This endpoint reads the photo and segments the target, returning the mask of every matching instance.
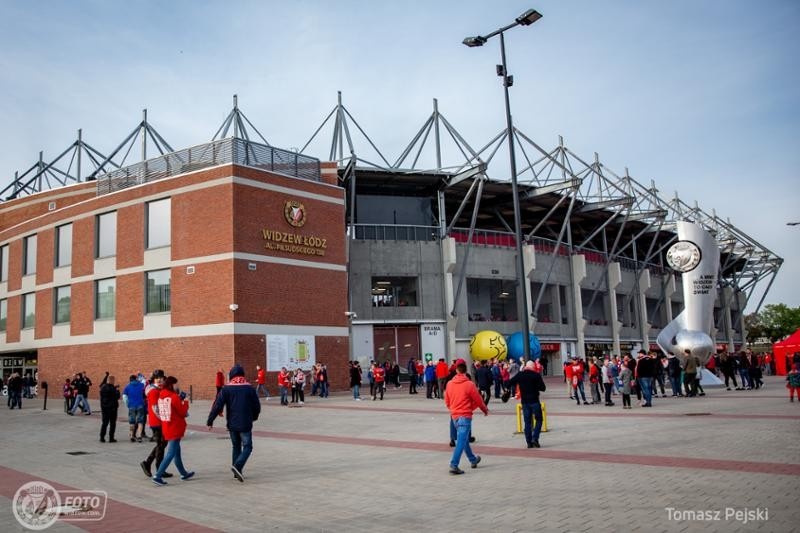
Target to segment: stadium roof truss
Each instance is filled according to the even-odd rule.
[[[676,239],[675,222],[685,220],[699,223],[716,237],[721,249],[719,287],[743,293],[747,303],[762,280],[769,282],[755,310],[759,309],[784,260],[729,222],[683,201],[677,194],[667,201],[652,180],[647,187],[630,175],[627,167],[621,175],[604,165],[596,152],[590,161],[571,151],[560,137],[556,146],[546,149],[515,127],[513,132],[518,161],[524,162],[517,174],[523,237],[536,246],[538,254],[587,253],[600,254],[606,266],[595,285],[592,301],[605,288],[607,267],[614,262],[636,273],[636,284],[643,268],[654,268],[662,274],[664,252]],[[322,140],[325,127],[331,128],[328,160],[338,162],[340,183],[348,190],[347,215],[351,225],[356,219],[356,186],[371,193],[428,196],[437,199],[439,236],[444,236],[459,228],[468,227],[468,244],[477,230],[513,233],[513,202],[508,180],[490,177],[504,172],[504,160],[494,164],[497,154],[506,151],[508,130],[504,129],[476,149],[441,112],[435,98],[432,111],[392,163],[343,104],[341,91],[337,93],[337,102],[298,153],[303,155]],[[0,202],[83,181],[90,181],[125,166],[138,142],[142,163],[148,159],[148,145],[162,156],[175,151],[148,121],[145,109],[142,120],[107,156],[83,140],[81,129],[76,140],[48,163],[40,152],[38,160],[0,192]],[[212,138],[212,143],[225,138],[243,139],[248,150],[259,145],[272,146],[241,110],[234,94],[233,107]],[[533,302],[534,317],[550,277],[550,271]],[[660,308],[668,277],[664,275]],[[723,289],[722,298],[731,297]],[[456,293],[461,293],[463,278]]]

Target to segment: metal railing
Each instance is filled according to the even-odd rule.
[[[309,180],[320,181],[320,160],[296,153],[238,138],[227,138],[175,152],[112,171],[97,177],[97,196],[102,195],[145,183],[222,164],[230,163],[265,170],[279,174]]]
[[[433,241],[437,239],[439,228],[435,226],[395,225],[373,224],[352,224],[348,230],[353,237],[358,240],[377,240],[400,241]]]

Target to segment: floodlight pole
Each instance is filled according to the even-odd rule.
[[[534,10],[528,10],[513,23],[503,27],[487,35],[468,38],[462,42],[468,47],[482,46],[489,38],[499,35],[501,48],[501,63],[498,67],[497,74],[503,78],[505,109],[507,128],[506,134],[508,142],[514,217],[514,225],[517,259],[517,280],[520,297],[518,303],[518,317],[522,324],[523,346],[523,355],[526,360],[530,360],[530,335],[527,291],[523,252],[523,241],[521,227],[521,213],[517,181],[517,174],[513,125],[510,107],[509,87],[513,84],[513,77],[508,75],[504,37],[504,32],[518,25],[530,25],[542,16]]]

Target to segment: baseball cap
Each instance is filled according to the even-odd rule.
[[[456,366],[457,365],[466,365],[466,361],[462,358],[460,358],[455,361]]]

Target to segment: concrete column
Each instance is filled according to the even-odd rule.
[[[734,335],[731,311],[731,304],[733,296],[733,291],[731,287],[727,286],[722,288],[721,294],[722,298],[722,302],[721,312],[723,316],[723,324],[729,354],[734,352]]]
[[[574,355],[583,358],[585,357],[585,331],[586,321],[582,316],[582,307],[581,284],[587,273],[586,267],[585,256],[580,254],[575,254],[570,257],[572,269],[572,275],[571,284],[573,307],[573,316],[575,317],[576,337],[576,345]]]
[[[672,303],[671,296],[675,293],[676,289],[676,284],[674,276],[670,274],[666,274],[666,279],[662,281],[666,281],[665,292],[664,297],[665,301],[664,304],[666,307],[666,324],[671,323],[674,319],[672,308]]]
[[[618,319],[617,292],[617,288],[621,283],[621,270],[619,262],[612,262],[608,264],[607,275],[607,280],[609,303],[610,316],[609,324],[611,325],[613,352],[616,355],[621,355],[620,336],[620,332],[622,324]]]
[[[456,329],[458,317],[451,314],[454,306],[455,296],[455,291],[453,279],[453,275],[457,263],[456,258],[456,243],[454,239],[450,237],[446,237],[441,240],[443,275],[443,289],[444,305],[446,320],[446,356],[448,361],[452,360],[456,350]]]
[[[524,244],[522,248],[523,252],[524,275],[527,307],[525,311],[525,317],[528,321],[528,326],[531,333],[535,332],[536,317],[532,316],[535,295],[532,295],[531,284],[536,266],[536,259],[534,246],[529,244]],[[520,321],[524,318],[520,316]]]
[[[649,330],[652,325],[648,322],[646,299],[646,292],[651,286],[651,279],[649,270],[645,268],[641,273],[639,277],[639,290],[636,296],[639,303],[639,319],[640,331],[643,345],[642,348],[649,351],[650,344],[649,337]]]

